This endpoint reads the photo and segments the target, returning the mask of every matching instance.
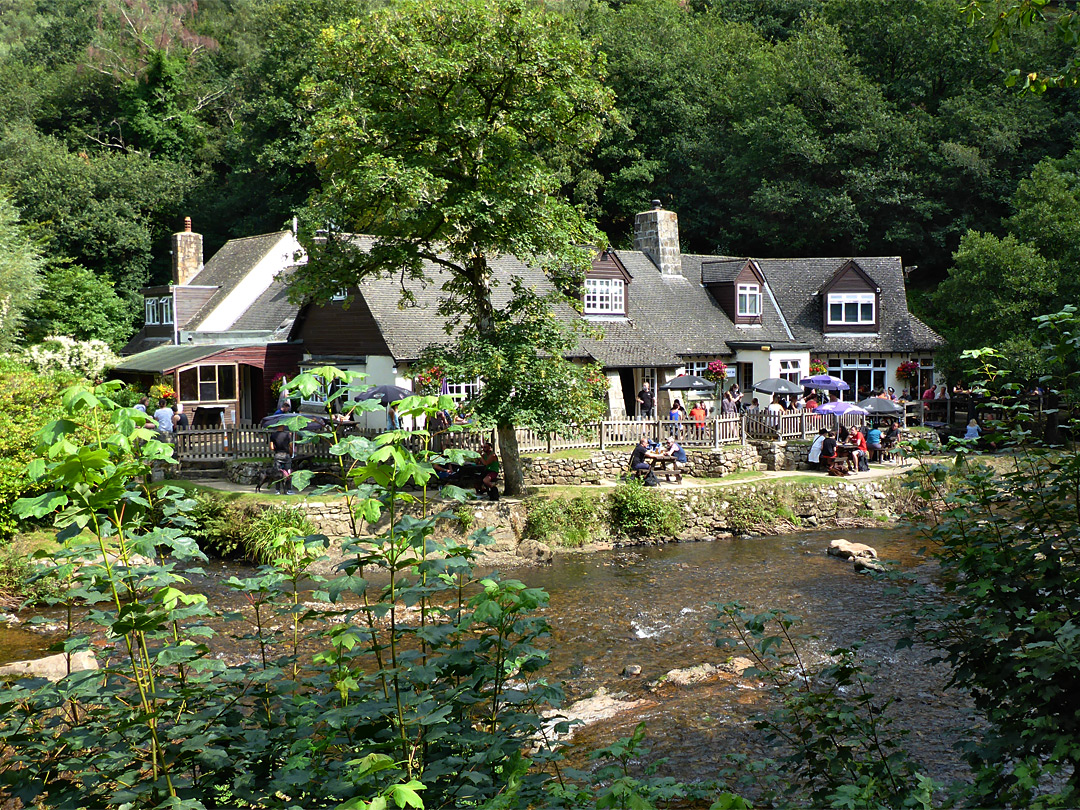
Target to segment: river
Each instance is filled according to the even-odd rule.
[[[753,609],[779,608],[805,617],[804,631],[818,637],[801,648],[807,659],[821,661],[831,649],[866,639],[865,654],[883,663],[875,687],[879,694],[896,698],[896,715],[911,732],[910,747],[934,777],[947,781],[964,773],[952,745],[959,729],[973,722],[964,698],[944,690],[944,668],[929,666],[926,650],[894,650],[902,630],[889,617],[900,597],[887,594],[884,582],[853,572],[851,564],[825,555],[825,548],[838,536],[876,547],[880,558],[907,570],[929,570],[918,550],[922,542],[906,530],[887,525],[879,529],[807,532],[773,537],[632,547],[588,554],[559,554],[550,565],[512,569],[505,575],[548,590],[551,599],[545,613],[553,629],[546,644],[552,660],[545,677],[566,683],[568,701],[587,696],[602,687],[628,699],[646,699],[641,707],[581,730],[574,739],[581,748],[599,747],[631,732],[639,720],[646,720],[652,756],[669,758],[662,772],[685,779],[713,777],[727,753],[771,754],[748,718],[768,705],[768,691],[751,680],[734,678],[698,686],[649,690],[649,684],[671,669],[724,661],[732,653],[715,647],[718,630],[709,629],[718,612],[710,603],[736,600]],[[43,638],[16,628],[0,629],[0,662],[33,656]],[[206,588],[214,602],[227,600],[217,583],[233,573],[243,577],[249,569],[212,562]],[[641,667],[641,675],[628,678],[621,673],[630,665]]]

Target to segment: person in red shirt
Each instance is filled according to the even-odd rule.
[[[869,454],[867,442],[861,428],[856,426],[849,438],[849,442],[857,448],[852,452],[856,465],[856,469],[861,470],[863,466],[863,459],[865,459],[867,468],[869,461]]]

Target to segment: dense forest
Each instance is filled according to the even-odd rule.
[[[1030,351],[1029,318],[1077,298],[1076,264],[1080,253],[1080,199],[1077,91],[1027,93],[1007,85],[1011,70],[1051,69],[1071,57],[1067,44],[1035,27],[988,47],[989,23],[961,14],[956,0],[613,0],[548,3],[549,13],[568,15],[606,56],[607,79],[617,98],[602,141],[587,161],[563,165],[567,195],[600,224],[615,246],[628,245],[633,215],[655,197],[679,214],[684,251],[741,255],[898,255],[912,268],[914,308],[960,347],[995,342],[1020,355]],[[372,0],[0,0],[0,237],[8,248],[0,260],[0,281],[9,301],[0,341],[29,344],[49,333],[103,339],[117,348],[139,324],[133,297],[141,286],[168,278],[168,236],[190,214],[210,256],[226,239],[279,229],[303,208],[317,181],[310,164],[306,81],[316,69],[313,44],[322,29],[365,14]]]

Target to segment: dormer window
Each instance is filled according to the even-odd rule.
[[[171,296],[167,296],[160,298],[160,309],[161,323],[167,325],[172,325],[174,320],[173,315],[173,302]]]
[[[147,298],[145,301],[145,323],[148,325],[159,325],[159,319],[158,298]]]
[[[876,323],[876,293],[828,293],[828,325],[872,325]]]
[[[609,314],[624,315],[626,311],[625,306],[625,281],[620,278],[585,278],[584,314]]]
[[[737,311],[739,317],[758,317],[761,313],[761,289],[759,285],[755,284],[739,284],[737,287]]]

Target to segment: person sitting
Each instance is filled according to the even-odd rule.
[[[634,475],[640,478],[646,477],[651,470],[651,466],[648,460],[649,446],[649,442],[647,437],[643,435],[640,439],[638,444],[633,450],[630,458],[629,465]]]
[[[676,442],[675,437],[669,437],[666,444],[664,451],[667,456],[674,459],[672,463],[675,473],[676,479],[676,483],[680,483],[682,479],[681,469],[687,466],[688,462],[688,458],[684,448]]]
[[[839,460],[837,454],[837,442],[833,431],[829,431],[822,443],[820,455],[820,462],[829,475],[838,476],[846,476],[847,472],[846,468]]]
[[[780,415],[784,413],[784,408],[780,401],[779,395],[774,394],[771,402],[768,408],[768,413],[771,415]]]
[[[818,435],[811,446],[808,456],[808,462],[816,469],[826,469],[821,459],[822,446],[829,432],[825,427],[819,430]]]
[[[869,470],[869,454],[867,442],[860,428],[857,425],[850,436],[850,443],[855,446],[851,453],[855,466],[855,470],[861,472]]]
[[[873,462],[880,462],[882,454],[882,432],[878,427],[874,426],[866,432],[866,443],[870,453],[870,460]]]
[[[746,409],[748,414],[759,414],[761,411],[759,400],[756,397],[752,399],[750,406]]]
[[[964,437],[965,440],[969,440],[973,439],[977,440],[981,438],[982,431],[980,426],[978,425],[977,420],[973,418],[968,422]]]
[[[486,493],[491,501],[497,501],[499,497],[499,492],[496,484],[500,470],[498,457],[494,450],[493,445],[489,442],[484,442],[479,464],[485,471],[476,493],[482,495]]]
[[[883,459],[887,459],[891,458],[891,454],[899,444],[900,434],[898,423],[895,420],[890,422],[888,427],[882,439],[882,453]]]

